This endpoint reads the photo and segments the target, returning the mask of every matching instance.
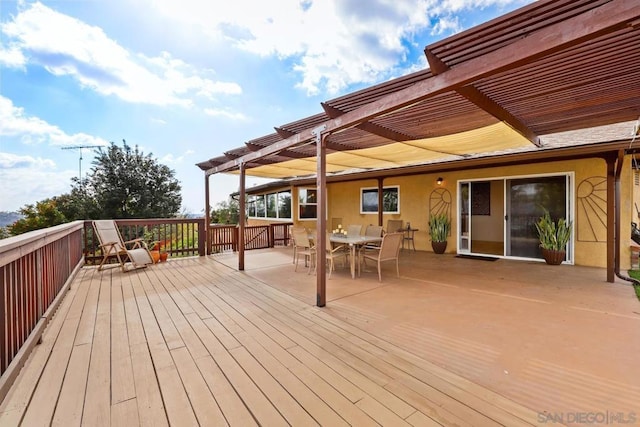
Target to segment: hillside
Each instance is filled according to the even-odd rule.
[[[1,213],[0,211],[0,227],[3,227],[14,223],[14,222],[22,217],[19,213],[15,212],[6,212],[2,211]]]

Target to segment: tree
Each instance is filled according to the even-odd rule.
[[[71,178],[74,184],[70,193],[55,197],[58,210],[70,221],[74,220],[93,219],[100,218],[100,209],[95,199],[88,194],[85,190],[84,186],[78,185],[78,178]]]
[[[175,172],[168,167],[159,163],[151,154],[146,155],[136,147],[132,149],[123,139],[123,146],[119,147],[112,143],[106,150],[100,149],[87,178],[83,180],[72,178],[72,189],[70,193],[43,200],[33,205],[27,205],[19,210],[23,218],[8,226],[7,231],[14,235],[75,220],[134,218],[166,218],[178,216],[181,204],[181,186],[174,176]]]
[[[49,227],[67,222],[66,218],[59,210],[55,199],[46,199],[35,204],[37,205],[27,205],[19,210],[23,217],[7,227],[7,228],[12,235],[16,235],[35,230]]]
[[[86,180],[76,182],[74,189],[78,198],[86,200],[83,207],[92,218],[164,218],[177,216],[181,207],[180,182],[174,177],[175,172],[165,165],[159,164],[150,153],[146,155],[136,147],[132,149],[123,139],[123,146],[119,147],[113,143],[106,149],[99,148],[97,157],[92,161],[93,166]],[[91,203],[87,202],[86,198],[92,199]]]
[[[4,239],[10,237],[11,237],[11,233],[9,232],[8,227],[0,227],[0,239]]]
[[[221,224],[238,224],[239,214],[238,216],[239,208],[239,201],[234,199],[230,197],[228,201],[224,201],[216,203],[216,208],[212,210],[210,219],[212,223]]]

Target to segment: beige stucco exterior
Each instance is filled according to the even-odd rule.
[[[457,186],[459,181],[491,180],[491,215],[472,217],[474,238],[486,241],[503,241],[504,201],[504,178],[508,178],[552,174],[569,174],[572,178],[570,191],[574,222],[574,264],[606,268],[606,161],[599,158],[594,158],[479,169],[396,177],[384,179],[383,186],[399,186],[400,214],[383,214],[383,226],[391,219],[401,219],[419,230],[415,234],[416,250],[431,251],[428,226],[431,198],[435,189],[450,201],[449,215],[452,220],[452,232],[448,240],[447,253],[457,252],[457,221],[458,203]],[[364,226],[378,223],[378,214],[360,214],[360,188],[378,187],[375,179],[328,184],[328,198],[327,229],[331,228],[333,219],[339,218],[344,227],[349,224],[360,224]],[[631,220],[638,222],[634,201],[640,207],[640,187],[635,183],[630,156],[624,162],[621,178],[621,233],[623,237],[621,247],[621,270],[630,268],[630,245],[623,243],[629,241]],[[316,220],[298,220],[297,187],[292,188],[293,214],[292,222],[312,229],[316,227]],[[250,219],[250,224],[262,224],[272,222],[267,220]],[[445,179],[440,186],[436,182],[438,176]]]

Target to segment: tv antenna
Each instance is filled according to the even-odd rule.
[[[71,146],[61,147],[61,149],[66,150],[78,150],[79,152],[79,181],[81,187],[82,185],[82,161],[83,159],[82,154],[82,150],[86,148],[96,148],[103,147],[100,145],[74,145],[76,146]]]

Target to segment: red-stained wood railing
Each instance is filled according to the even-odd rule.
[[[115,221],[119,228],[124,240],[131,240],[137,238],[147,239],[149,249],[168,252],[168,257],[205,256],[205,244],[204,218],[173,218],[171,219],[119,219]],[[92,221],[85,221],[85,239],[84,243],[86,263],[90,265],[99,264],[102,259],[99,243],[94,235]]]
[[[83,265],[83,220],[31,232],[0,240],[0,401],[2,401],[31,350],[36,344],[77,271]]]
[[[289,245],[290,239],[290,227],[293,223],[274,223],[274,224],[251,226],[245,227],[245,250],[259,249],[268,248],[276,246],[285,246]],[[209,241],[211,242],[209,253],[217,253],[227,251],[238,251],[238,225],[221,225],[211,224],[209,228],[210,237]]]
[[[209,237],[210,246],[208,249],[208,253],[218,253],[228,251],[237,251],[238,247],[238,230],[236,225],[221,225],[211,224],[209,228]]]

